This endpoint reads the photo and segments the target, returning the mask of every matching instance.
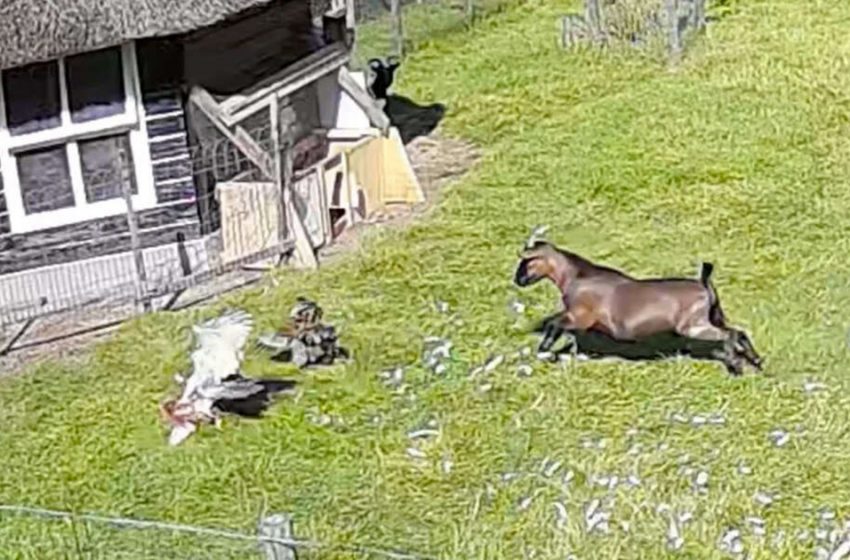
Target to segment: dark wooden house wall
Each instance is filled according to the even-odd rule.
[[[186,240],[199,237],[199,220],[188,145],[181,89],[182,68],[179,45],[167,40],[148,40],[137,43],[137,55],[146,123],[148,130],[158,206],[138,212],[141,246],[145,248],[176,242],[179,236]],[[130,250],[130,237],[126,216],[122,214],[50,229],[21,234],[10,234],[4,199],[0,197],[0,275],[43,266],[61,264]]]
[[[206,204],[198,198],[213,194],[196,179],[203,173],[191,164],[198,160],[185,109],[186,91],[195,83],[215,94],[226,95],[250,89],[251,85],[275,73],[322,46],[322,39],[313,26],[309,3],[298,0],[274,0],[267,5],[212,27],[179,37],[142,40],[136,43],[141,85],[158,206],[137,213],[142,247],[146,248],[175,242],[180,237],[188,241],[202,235],[199,208]],[[130,250],[129,228],[124,214],[25,234],[12,234],[0,181],[0,275],[43,266],[61,264]],[[316,95],[294,95],[280,107],[282,123],[297,137],[306,133],[312,123]]]
[[[0,173],[0,237],[10,234],[10,223],[6,201],[3,186],[3,180],[2,173]]]

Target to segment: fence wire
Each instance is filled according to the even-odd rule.
[[[16,234],[22,249],[3,251],[0,255],[0,331],[12,330],[30,320],[59,312],[96,308],[110,311],[104,319],[124,317],[138,305],[159,310],[170,305],[174,297],[189,289],[209,290],[221,278],[223,290],[235,274],[245,277],[257,273],[244,270],[248,264],[274,264],[295,247],[281,190],[283,178],[269,177],[257,162],[258,156],[270,170],[275,170],[274,159],[290,163],[296,181],[291,181],[295,207],[302,219],[317,220],[309,211],[320,211],[318,185],[297,185],[297,173],[327,155],[327,144],[320,135],[306,146],[275,143],[269,123],[259,122],[246,131],[258,148],[251,158],[222,135],[212,134],[173,157],[153,161],[155,204],[144,204],[131,159],[110,153],[101,154],[100,165],[84,171],[85,199],[91,200],[90,193],[99,193],[100,203],[116,204],[117,212],[73,224]],[[70,186],[62,192],[41,189],[30,201],[29,212],[63,209],[82,202],[79,194],[69,195]],[[134,193],[128,208],[125,193]],[[311,223],[314,230],[323,224]]]
[[[84,514],[14,505],[0,505],[0,540],[3,544],[2,552],[16,558],[65,558],[77,560],[126,558],[136,560],[158,559],[251,560],[284,560],[286,551],[298,552],[300,558],[378,558],[392,560],[434,560],[430,556],[387,548],[356,544],[337,544],[281,535],[274,528],[282,529],[288,516],[274,515],[266,517],[257,525],[274,530],[260,530],[254,534],[232,530],[121,517]],[[293,526],[288,525],[289,530],[294,532]]]
[[[355,0],[355,17],[357,25],[356,42],[352,65],[363,70],[371,58],[401,57],[429,42],[474,26],[478,20],[503,10],[512,4],[517,4],[522,0]]]

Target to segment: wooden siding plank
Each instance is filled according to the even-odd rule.
[[[187,178],[191,179],[192,175],[192,163],[187,157],[186,159],[167,161],[159,164],[155,163],[153,166],[154,182],[160,182],[166,180],[181,178]]]
[[[44,266],[62,264],[129,251],[131,243],[129,232],[109,236],[93,237],[82,243],[68,243],[46,247],[29,248],[0,252],[0,274],[7,274]],[[172,223],[168,226],[140,232],[140,246],[144,249],[177,242],[178,234],[182,234],[186,240],[199,238],[199,226],[195,220]]]
[[[0,236],[0,274],[15,272],[41,266],[66,263],[76,260],[112,254],[130,249],[130,239],[126,216],[119,215],[42,231]],[[143,248],[176,241],[176,233],[181,232],[189,239],[199,237],[200,231],[196,201],[192,198],[138,212],[139,231]]]
[[[172,158],[184,155],[189,157],[189,150],[187,144],[187,137],[184,135],[169,138],[159,141],[150,141],[149,146],[152,163],[155,164],[159,161],[168,158]]]
[[[175,181],[174,180],[156,184],[157,198],[158,203],[165,203],[190,200],[197,197],[196,187],[193,180],[190,176],[189,178],[182,178]]]
[[[149,138],[154,138],[158,136],[177,133],[186,131],[185,118],[181,116],[152,121],[147,123],[148,133]]]

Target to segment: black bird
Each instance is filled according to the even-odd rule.
[[[388,57],[386,65],[380,58],[374,58],[368,61],[370,69],[374,72],[374,77],[369,89],[373,97],[377,99],[386,100],[388,91],[393,82],[395,72],[399,66],[400,62],[397,57]]]

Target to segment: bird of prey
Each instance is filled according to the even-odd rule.
[[[386,64],[379,58],[370,59],[368,62],[369,67],[374,75],[371,83],[369,89],[374,98],[380,100],[386,100],[388,91],[393,82],[395,72],[400,64],[398,57],[388,57]]]
[[[240,366],[244,356],[244,347],[253,326],[253,320],[248,313],[238,310],[232,310],[193,327],[196,343],[191,359],[193,368],[190,376],[186,379],[179,375],[174,378],[184,387],[179,399],[171,399],[162,404],[160,408],[162,414],[172,429],[169,439],[170,445],[177,445],[199,429],[202,423],[211,423],[220,428],[221,415],[226,413],[255,418],[261,416],[270,403],[272,395],[293,389],[296,382],[289,380],[269,379],[253,380],[240,374]]]
[[[258,338],[257,345],[274,352],[273,359],[289,360],[300,368],[316,363],[330,365],[337,359],[346,359],[351,356],[346,349],[338,345],[338,338],[335,327],[321,323],[323,311],[319,305],[302,297],[299,297],[285,325],[276,332],[262,335]]]

